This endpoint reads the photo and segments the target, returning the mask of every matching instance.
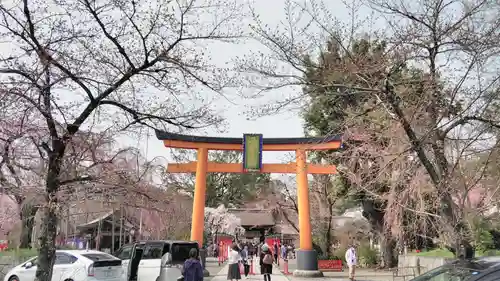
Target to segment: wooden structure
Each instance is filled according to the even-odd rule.
[[[76,226],[77,233],[73,234],[74,238],[79,237],[81,238],[90,237],[90,243],[89,248],[98,250],[107,249],[112,253],[124,244],[132,243],[135,239],[135,235],[138,229],[125,217],[121,217],[120,211],[111,211],[102,216],[95,219],[89,222]]]
[[[262,209],[252,208],[248,208],[244,209],[228,209],[229,212],[241,220],[241,226],[245,229],[244,240],[249,241],[256,241],[260,239],[260,237],[272,234],[277,235],[284,244],[291,245],[295,245],[296,240],[298,243],[298,233],[288,224],[283,221],[280,214],[270,209],[260,208]],[[243,240],[242,236],[239,240]]]
[[[166,147],[182,149],[197,149],[197,162],[169,164],[166,170],[171,173],[196,173],[192,219],[191,240],[196,241],[202,245],[203,241],[204,215],[207,173],[217,172],[222,173],[243,173],[249,171],[264,173],[294,173],[297,177],[297,198],[299,214],[299,230],[300,250],[305,252],[304,257],[309,260],[313,257],[317,260],[312,247],[312,232],[311,228],[308,180],[307,174],[336,174],[336,167],[332,165],[316,165],[307,163],[307,151],[322,150],[335,150],[340,148],[342,144],[342,136],[330,136],[314,138],[264,138],[260,135],[245,135],[241,138],[229,138],[194,136],[170,133],[157,130],[156,135],[158,139],[163,141]],[[208,161],[208,150],[220,150],[243,151],[243,163],[214,163]],[[282,164],[262,164],[262,151],[294,151],[296,156],[296,162]],[[298,269],[304,271],[312,270],[317,272],[317,262],[306,261],[303,269],[299,258]]]
[[[276,227],[276,220],[272,210],[260,209],[228,209],[228,212],[236,216],[240,221],[241,225],[245,230],[244,236],[240,237],[240,241],[243,237],[247,240],[251,240],[258,239],[262,236],[269,232],[274,232],[274,228]]]

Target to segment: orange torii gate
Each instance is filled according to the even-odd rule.
[[[246,134],[241,138],[206,137],[177,134],[156,130],[156,137],[164,142],[165,147],[184,149],[197,149],[197,162],[174,164],[168,164],[167,171],[171,173],[196,173],[192,217],[191,240],[198,242],[201,246],[203,242],[204,215],[207,173],[242,173],[246,172],[275,173],[295,173],[297,177],[297,197],[299,216],[299,234],[300,246],[297,252],[297,269],[293,275],[314,277],[322,276],[317,264],[317,254],[312,247],[312,239],[308,182],[307,174],[336,174],[336,167],[332,165],[316,165],[307,163],[307,151],[322,150],[335,150],[342,147],[342,136],[333,136],[310,138],[264,138],[259,134]],[[208,150],[222,150],[243,151],[243,163],[220,163],[208,162]],[[262,151],[295,151],[296,161],[291,163],[283,164],[262,164]]]

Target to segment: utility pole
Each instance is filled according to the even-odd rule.
[[[143,214],[143,210],[144,209],[140,208],[140,215],[139,230],[139,240],[142,240],[142,226]]]
[[[123,228],[123,207],[124,206],[120,205],[120,228],[119,232],[120,230],[119,243],[119,247],[123,246],[122,245]]]
[[[112,247],[110,252],[113,254],[115,250],[115,220],[116,218],[114,204],[113,207],[112,211],[113,211],[112,215],[112,219],[111,223],[112,225],[111,229],[112,233],[111,235],[112,239]]]

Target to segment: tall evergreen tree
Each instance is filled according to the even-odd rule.
[[[331,104],[322,114],[335,113],[342,118],[319,123],[318,127],[325,129],[336,124],[339,133],[362,136],[364,140],[346,161],[354,166],[348,178],[357,186],[370,187],[390,186],[390,193],[386,194],[388,217],[397,217],[399,226],[408,219],[404,210],[413,210],[414,219],[423,214],[437,221],[440,240],[457,254],[462,247],[469,256],[473,253],[473,237],[466,211],[458,198],[466,198],[477,185],[474,177],[461,175],[463,167],[467,166],[471,154],[478,154],[477,146],[491,151],[493,145],[483,140],[491,137],[492,128],[500,128],[498,109],[500,75],[496,66],[500,49],[499,22],[495,13],[500,7],[496,1],[469,1],[467,5],[452,5],[442,0],[416,1],[369,0],[376,19],[382,19],[384,28],[381,33],[391,45],[382,52],[372,52],[374,44],[364,44],[352,39],[358,33],[373,28],[370,17],[359,21],[361,11],[358,1],[344,3],[352,20],[348,23],[336,16],[327,6],[312,0],[307,6],[292,0],[286,3],[287,22],[277,28],[271,28],[258,20],[252,27],[259,40],[271,53],[258,60],[248,60],[241,68],[253,74],[258,73],[266,77],[264,91],[288,86],[305,85],[307,90],[341,97],[344,102],[328,98],[312,97],[318,101],[316,105]],[[304,58],[304,53],[317,54],[316,46],[323,43],[325,35],[331,36],[333,42],[342,42],[342,49],[331,42],[327,49],[339,52],[323,51],[314,63]],[[302,96],[291,95],[263,109],[263,114],[301,100]],[[346,122],[357,121],[353,127],[341,123],[343,117]],[[418,211],[414,209],[417,201],[421,202]],[[370,50],[368,57],[363,55],[363,50]],[[330,113],[337,104],[343,106]],[[303,75],[291,73],[290,68]],[[358,107],[349,106],[353,100]],[[481,166],[474,174],[481,174]],[[431,212],[426,205],[434,206]],[[324,119],[318,114],[317,119]]]
[[[386,43],[362,39],[354,42],[349,52],[345,52],[333,41],[327,42],[326,50],[321,52],[316,63],[310,58],[305,59],[309,65],[306,77],[310,85],[303,88],[309,99],[308,104],[303,113],[306,134],[316,136],[336,134],[358,135],[363,141],[352,145],[347,143],[344,151],[340,153],[330,152],[318,152],[311,156],[313,161],[321,162],[326,160],[340,167],[349,167],[345,170],[340,169],[340,174],[331,186],[337,189],[336,194],[350,201],[357,201],[363,208],[363,215],[370,222],[372,229],[380,239],[383,255],[383,265],[392,268],[395,264],[395,252],[396,241],[394,234],[403,237],[407,236],[402,229],[397,233],[392,232],[386,221],[389,195],[404,189],[411,176],[396,179],[391,175],[380,176],[387,171],[387,163],[383,158],[383,152],[394,148],[394,139],[400,137],[397,132],[397,125],[380,102],[377,94],[364,92],[363,88],[347,87],[343,85],[361,85],[369,89],[379,86],[371,84],[372,81],[383,81],[386,74],[387,59],[385,55]],[[407,94],[403,98],[410,104],[416,102],[415,95],[421,92],[423,85],[407,83],[413,77],[417,78],[423,75],[420,71],[404,68],[394,75],[394,80],[399,78],[400,83],[405,85]],[[393,165],[392,172],[409,173],[409,166],[401,166]],[[408,215],[401,215],[400,220],[404,220]],[[416,168],[421,166],[416,164]]]
[[[270,174],[252,173],[240,173],[236,174],[224,173],[212,173],[208,175],[207,180],[206,206],[213,207],[223,204],[227,207],[240,207],[249,202],[257,199],[263,194],[269,191],[270,178]],[[229,163],[242,163],[242,155],[240,152],[230,151],[215,151],[209,155],[210,160],[214,162]]]
[[[257,199],[264,194],[269,191],[270,179],[270,174],[250,173],[210,173],[207,175],[206,206],[215,208],[222,204],[228,208],[236,208],[241,207],[246,203],[250,202]],[[169,185],[177,189],[190,193],[194,193],[194,174],[186,176],[170,174],[166,174],[166,180]],[[209,161],[220,163],[242,163],[242,153],[235,151],[210,151],[209,156]],[[196,158],[187,151],[183,151],[180,155],[177,155],[178,161],[189,161],[187,160]]]

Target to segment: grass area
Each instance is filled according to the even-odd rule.
[[[26,259],[32,257],[36,256],[38,255],[38,251],[35,249],[10,249],[12,250],[2,251],[0,253],[0,257],[4,257],[6,256],[20,258]]]
[[[423,251],[419,253],[414,253],[415,255],[420,256],[435,257],[452,258],[454,257],[453,253],[446,249],[432,249],[434,250],[424,251]]]
[[[412,254],[419,256],[435,257],[450,258],[454,258],[454,257],[453,253],[446,249],[434,249],[427,251],[423,251],[419,253],[415,253],[415,252]],[[483,252],[476,252],[476,256],[478,257],[485,256],[500,256],[500,250],[489,250],[491,251]]]

